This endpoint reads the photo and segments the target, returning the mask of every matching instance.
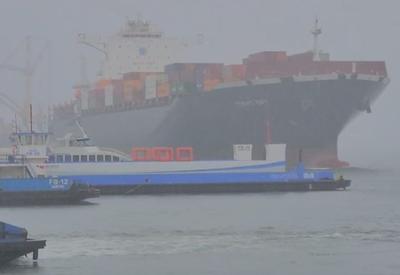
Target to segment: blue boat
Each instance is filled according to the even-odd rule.
[[[184,193],[188,194],[211,193],[245,193],[260,192],[283,191],[330,191],[344,189],[350,186],[351,181],[343,179],[342,177],[336,179],[332,170],[306,170],[303,165],[299,164],[295,169],[287,172],[246,172],[250,170],[256,171],[266,167],[253,167],[249,166],[237,168],[214,169],[176,172],[129,174],[125,174],[81,175],[67,176],[67,178],[83,181],[100,190],[102,194],[175,194]],[[268,164],[278,166],[286,164],[280,162],[275,164]]]
[[[99,191],[89,185],[82,183],[78,180],[64,177],[38,177],[32,174],[29,164],[23,163],[2,163],[0,166],[0,205],[16,205],[49,204],[63,204],[76,203],[88,198],[99,196]]]
[[[49,177],[54,176],[73,181],[84,182],[100,190],[102,194],[137,194],[222,193],[257,192],[280,191],[300,191],[333,190],[344,189],[350,186],[350,181],[342,178],[336,179],[332,170],[306,170],[302,163],[290,171],[286,171],[286,161],[151,161],[131,161],[115,150],[100,150],[96,147],[88,146],[67,146],[63,149],[59,148],[48,155],[49,149],[47,145],[48,133],[31,132],[27,133],[16,133],[17,151],[30,161],[30,172]],[[17,155],[12,160],[22,160]],[[83,140],[88,140],[85,134]]]
[[[14,226],[0,221],[0,266],[5,264],[24,255],[28,254],[33,253],[33,259],[36,260],[38,259],[38,250],[44,248],[46,244],[46,240],[34,240],[28,238],[28,233],[26,229]]]

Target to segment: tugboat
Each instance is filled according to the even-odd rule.
[[[77,203],[88,198],[98,197],[100,192],[96,189],[86,184],[74,179],[69,179],[65,177],[39,177],[32,174],[29,164],[24,163],[0,163],[0,205],[31,205],[68,204]]]
[[[5,264],[20,257],[28,254],[33,253],[33,259],[35,262],[38,258],[39,252],[38,254],[39,249],[43,249],[46,245],[46,240],[34,240],[28,238],[28,233],[26,229],[14,226],[0,221],[0,266]]]

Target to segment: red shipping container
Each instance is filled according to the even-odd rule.
[[[152,148],[152,156],[154,161],[173,161],[174,159],[174,151],[172,147],[156,147]]]
[[[194,158],[193,149],[192,147],[179,147],[175,149],[175,160],[178,161],[193,161]]]
[[[143,147],[133,147],[131,153],[131,159],[134,161],[149,161],[153,160],[152,154],[152,150],[151,148]]]

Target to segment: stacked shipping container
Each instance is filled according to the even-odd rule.
[[[222,82],[223,78],[223,64],[217,63],[176,63],[165,66],[165,71],[168,77],[169,82],[171,86],[171,94],[191,93],[201,91],[209,91],[213,90],[216,86]]]
[[[118,106],[126,104],[137,103],[156,98],[164,98],[173,95],[212,91],[221,83],[249,80],[262,78],[281,77],[300,75],[337,74],[365,74],[382,76],[386,75],[385,62],[362,62],[340,61],[328,61],[328,55],[324,55],[324,61],[314,61],[312,52],[288,56],[283,50],[274,52],[262,52],[253,54],[244,59],[242,64],[224,65],[220,63],[176,63],[165,66],[165,73],[133,72],[124,74],[122,79],[98,81],[86,95],[82,95],[80,91],[76,94],[77,98],[82,100],[86,99],[86,103],[80,105],[88,109],[102,109],[113,105]]]

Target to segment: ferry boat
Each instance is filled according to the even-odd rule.
[[[60,176],[66,179],[84,182],[100,190],[104,194],[130,194],[207,193],[263,192],[272,191],[305,191],[346,189],[350,184],[350,180],[335,179],[334,173],[329,170],[306,170],[301,163],[294,169],[286,172],[286,161],[280,161],[189,161],[130,161],[126,155],[115,150],[101,148],[94,146],[89,146],[87,137],[78,140],[82,142],[79,147],[76,142],[68,142],[69,146],[47,148],[48,133],[32,132],[28,134],[18,132],[15,136],[17,153],[23,153],[25,157],[30,159],[34,173],[46,177]]]
[[[24,156],[19,156],[13,155],[0,158],[0,205],[20,205],[65,204],[76,203],[86,199],[99,196],[99,191],[92,187],[78,180],[59,176],[55,176],[47,177],[36,173],[34,166],[35,164]]]

